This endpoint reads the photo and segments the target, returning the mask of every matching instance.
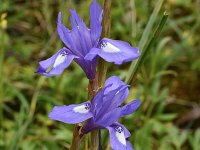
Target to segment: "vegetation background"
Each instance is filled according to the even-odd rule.
[[[43,77],[33,72],[37,69],[37,63],[42,60],[49,57],[62,47],[63,45],[56,32],[57,15],[59,11],[63,12],[65,25],[70,27],[69,18],[69,9],[73,4],[77,11],[89,26],[89,7],[91,0],[56,0],[0,0],[0,113],[0,126],[1,124],[0,150],[60,150],[69,148],[71,140],[73,125],[69,125],[48,119],[48,114],[54,105],[59,105],[83,102],[87,99],[87,80],[83,72],[75,62],[59,76],[53,77]],[[168,10],[169,16],[166,24],[161,34],[153,46],[149,49],[144,63],[140,68],[135,81],[131,84],[130,95],[127,102],[133,99],[141,99],[143,103],[139,110],[134,114],[120,120],[129,130],[132,134],[130,141],[133,143],[136,150],[200,150],[200,58],[200,0],[164,0],[162,6],[152,27],[157,25],[164,10]],[[137,46],[140,40],[149,19],[158,0],[112,0],[112,15],[111,37],[114,39],[129,41],[132,45]],[[118,75],[123,79],[125,79],[130,63],[120,66],[109,64],[107,76]],[[107,132],[103,130],[102,139],[104,149],[109,149],[109,141]],[[153,32],[151,29],[145,40],[151,38]]]

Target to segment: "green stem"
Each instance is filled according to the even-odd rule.
[[[99,74],[97,74],[98,78],[98,86],[99,88],[97,89],[101,89],[103,87],[105,79],[106,79],[107,67],[107,61],[106,63],[103,59],[99,58],[98,67],[97,65],[98,71],[97,73]]]

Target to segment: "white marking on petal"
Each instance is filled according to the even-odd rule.
[[[100,46],[104,52],[115,53],[120,52],[120,49],[110,43],[106,41],[102,41]]]
[[[60,53],[57,57],[53,65],[53,69],[54,68],[58,66],[64,62],[67,58],[67,52],[64,51]]]
[[[121,91],[117,91],[115,95],[116,95]]]
[[[81,105],[73,108],[74,112],[81,113],[88,113],[90,110],[90,108],[88,104],[83,104],[85,105]]]
[[[116,136],[119,142],[123,144],[124,145],[126,145],[126,141],[123,129],[121,128],[123,127],[117,127],[116,130]]]

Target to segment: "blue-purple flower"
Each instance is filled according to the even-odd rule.
[[[118,119],[124,116],[131,114],[136,111],[140,104],[141,104],[140,100],[135,100],[121,107],[120,107],[129,94],[128,86],[117,77],[113,76],[106,80],[104,88],[98,92],[96,96],[93,98],[92,102],[88,101],[80,104],[75,104],[67,106],[55,106],[52,111],[49,115],[49,119],[56,120],[66,123],[72,124],[76,124],[87,120],[86,125],[82,129],[82,133],[85,134],[93,130],[97,129],[101,129],[105,128],[109,130],[111,147],[116,150],[127,150],[132,149],[132,145],[126,140],[131,135],[129,131],[122,125],[116,122]]]
[[[100,39],[102,31],[102,26],[101,24],[103,11],[97,2],[94,0],[93,1],[90,7],[90,28],[89,30],[83,21],[78,15],[74,9],[70,10],[71,14],[70,20],[71,20],[72,29],[70,30],[62,24],[62,18],[61,11],[58,15],[57,31],[59,35],[61,40],[62,40],[66,47],[62,48],[55,54],[50,58],[43,61],[39,62],[39,66],[36,72],[43,75],[48,76],[53,76],[61,74],[65,68],[67,68],[73,60],[80,65],[86,74],[89,79],[93,79],[95,77],[97,60],[97,55],[98,56],[109,62],[113,62],[116,64],[121,64],[126,62],[131,61],[139,57],[138,48],[133,48],[128,43],[121,41],[117,40],[113,40],[106,38]]]

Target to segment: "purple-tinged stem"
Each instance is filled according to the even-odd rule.
[[[98,84],[98,76],[96,76],[95,79],[91,80],[89,80],[88,91],[88,97],[92,102],[93,97],[95,96],[97,92],[99,87]],[[91,132],[91,145],[90,143],[91,150],[98,150],[99,146],[99,130],[95,130]]]
[[[73,137],[71,145],[70,150],[79,150],[80,148],[80,143],[83,136],[81,133],[81,126],[78,124],[76,124],[73,131]],[[93,98],[96,94],[98,90],[98,85],[97,78],[94,79],[90,80],[89,79],[88,90],[88,99],[90,100],[94,99]],[[91,141],[93,139],[92,137]]]
[[[107,66],[104,60],[100,58],[99,59],[97,70],[97,73],[95,79],[89,80],[88,89],[88,97],[91,101],[98,91],[98,90],[102,88],[106,78]],[[103,30],[102,37],[109,37],[110,33],[110,29],[111,19],[110,14],[111,0],[104,0],[103,17]],[[73,132],[73,136],[72,143],[70,149],[71,150],[79,150],[80,146],[80,142],[82,137],[82,135],[80,135],[80,128],[82,128],[78,125],[75,125],[74,131]],[[99,150],[100,145],[99,140],[100,142],[99,135],[100,130],[95,130],[91,132],[91,138],[90,149],[93,150]]]
[[[110,35],[111,15],[110,17],[111,0],[104,0],[103,15],[103,28],[102,37],[109,37]],[[102,88],[106,78],[107,69],[107,65],[105,61],[103,59],[99,58],[99,60],[97,70],[97,77],[98,83],[95,84],[98,88],[93,89],[93,91],[94,91],[98,90]],[[91,150],[99,150],[100,146],[100,132],[99,130],[95,130],[91,132]]]
[[[82,135],[80,135],[80,131],[79,133],[81,126],[78,125],[80,124],[76,124],[73,131],[73,136],[72,143],[70,149],[71,150],[79,150],[80,146],[80,140],[81,142]]]

